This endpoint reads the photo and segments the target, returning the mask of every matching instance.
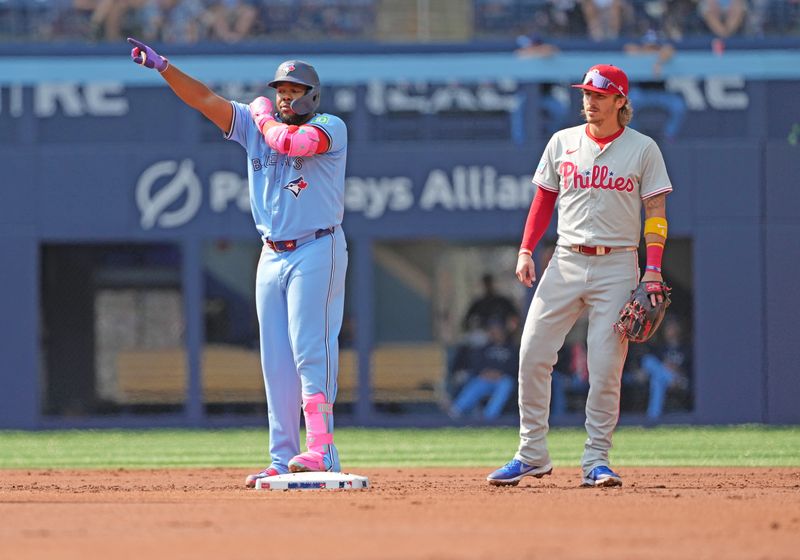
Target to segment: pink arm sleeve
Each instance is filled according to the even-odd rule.
[[[319,131],[316,127],[303,125],[299,127],[292,125],[281,124],[276,126],[272,126],[266,133],[265,137],[269,146],[278,152],[292,156],[311,156],[317,154],[320,141]]]

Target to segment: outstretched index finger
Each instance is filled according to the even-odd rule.
[[[140,41],[136,39],[129,37],[128,36],[127,41],[128,42],[133,46],[143,50],[146,48],[146,45]]]

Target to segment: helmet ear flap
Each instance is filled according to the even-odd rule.
[[[306,94],[299,98],[292,101],[290,105],[292,109],[296,114],[305,115],[312,113],[316,110],[320,102],[320,92],[318,87],[311,87],[306,93]]]

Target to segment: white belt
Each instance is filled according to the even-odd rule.
[[[591,256],[600,256],[616,252],[631,252],[635,251],[639,248],[635,246],[613,247],[601,246],[571,245],[567,247],[574,252]]]

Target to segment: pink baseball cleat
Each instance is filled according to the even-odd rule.
[[[271,466],[266,468],[258,473],[249,475],[246,478],[245,484],[247,488],[254,488],[257,480],[274,476],[277,476],[281,474],[278,470]]]
[[[322,453],[314,451],[307,451],[296,456],[291,459],[288,464],[289,469],[291,473],[304,472],[324,472],[328,470]]]

